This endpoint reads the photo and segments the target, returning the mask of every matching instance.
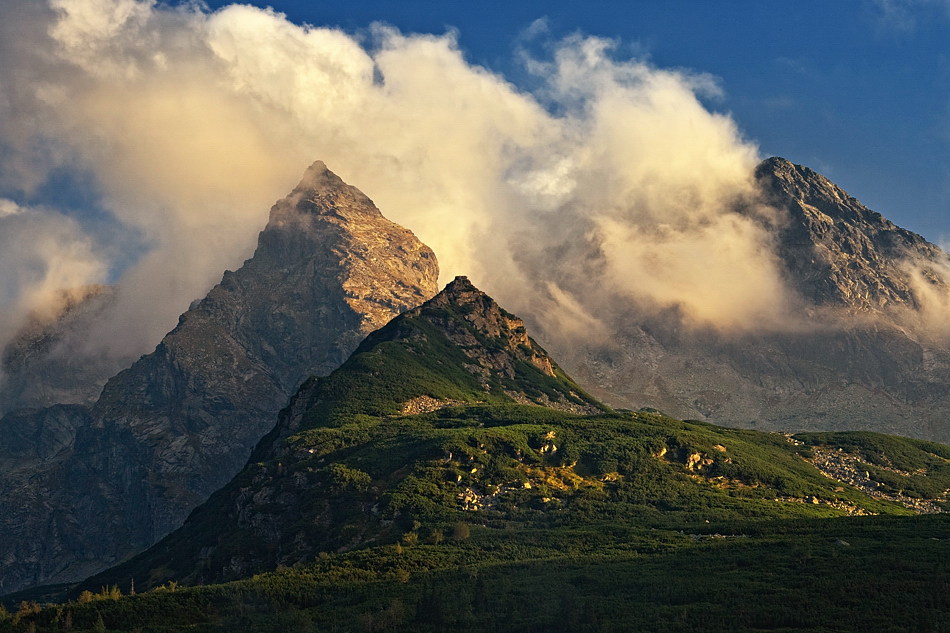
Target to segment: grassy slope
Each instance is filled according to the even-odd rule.
[[[804,459],[818,445],[855,451],[881,485],[931,498],[950,487],[949,447],[872,434],[809,434],[793,442],[784,436],[674,420],[655,413],[609,412],[587,417],[541,407],[515,404],[505,391],[588,404],[594,402],[556,368],[553,378],[516,359],[514,375],[478,379],[465,367],[472,359],[442,336],[438,322],[463,323],[467,307],[449,303],[408,314],[372,336],[338,372],[307,386],[311,406],[298,428],[266,439],[245,471],[194,513],[186,526],[143,555],[88,582],[89,589],[114,583],[127,593],[133,577],[140,590],[165,581],[163,588],[116,600],[106,596],[0,620],[0,631],[63,631],[68,614],[74,631],[94,629],[99,617],[111,631],[483,630],[708,630],[940,631],[948,608],[950,522],[944,516],[915,517],[903,506],[870,498],[861,491],[826,478]],[[401,403],[422,395],[463,403],[412,416],[400,415]],[[238,582],[172,590],[169,578],[188,583],[224,579],[244,575]],[[479,347],[501,353],[506,345],[469,328]],[[847,517],[848,512],[868,512],[876,516]]]
[[[338,426],[309,428],[290,438],[288,444],[316,451],[292,467],[306,470],[322,460],[328,495],[351,507],[379,503],[379,514],[353,513],[350,523],[362,522],[375,539],[349,551],[316,553],[286,569],[223,585],[155,591],[131,597],[49,608],[5,630],[20,630],[31,620],[42,630],[59,630],[68,609],[75,628],[92,627],[100,614],[110,630],[174,631],[393,630],[562,630],[566,621],[572,630],[718,631],[785,630],[848,631],[947,630],[942,615],[950,606],[950,521],[943,516],[910,517],[902,507],[874,500],[822,476],[799,455],[810,447],[792,444],[783,436],[678,421],[653,414],[624,412],[586,418],[536,407],[510,404],[459,406],[411,417],[363,417]],[[947,447],[927,445],[912,452],[901,439],[860,433],[800,439],[885,453],[894,441],[906,451],[890,461],[927,460]],[[805,495],[848,502],[882,515],[849,518],[831,505],[774,500]],[[493,505],[474,512],[459,509],[458,489],[498,492]],[[678,455],[710,455],[714,462],[693,473]],[[558,451],[541,453],[553,430]]]

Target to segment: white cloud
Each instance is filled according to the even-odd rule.
[[[39,183],[53,166],[72,165],[94,174],[117,221],[142,233],[152,248],[126,275],[104,346],[120,343],[136,353],[147,351],[174,322],[179,312],[249,254],[272,203],[291,189],[307,164],[318,159],[373,198],[388,217],[410,228],[437,251],[445,280],[464,273],[514,311],[533,312],[537,322],[555,332],[576,332],[571,326],[544,313],[545,307],[560,306],[587,331],[604,316],[649,307],[676,307],[692,322],[728,328],[774,326],[783,308],[783,290],[766,235],[750,220],[732,212],[736,201],[754,195],[749,177],[759,156],[728,116],[708,111],[700,100],[722,94],[718,81],[704,74],[659,69],[639,59],[616,59],[613,41],[575,36],[553,45],[550,58],[527,61],[543,87],[535,94],[523,92],[499,76],[465,61],[453,35],[408,35],[377,25],[362,39],[335,29],[298,26],[274,11],[236,4],[209,14],[191,5],[179,9],[137,0],[52,0],[50,10],[22,0],[0,10],[0,22],[19,23],[0,52],[17,51],[0,64],[0,86],[12,86],[6,107],[0,101],[0,143],[8,149],[0,160],[0,183]]]
[[[22,208],[16,203],[11,200],[0,198],[0,218],[17,214],[21,212]]]
[[[75,222],[55,212],[37,208],[24,208],[9,200],[0,199],[0,270],[4,271],[0,279],[0,346],[8,340],[25,317],[31,313],[40,320],[55,317],[66,297],[61,290],[80,288],[88,284],[102,282],[106,271],[105,263],[96,255],[96,245],[81,230]]]

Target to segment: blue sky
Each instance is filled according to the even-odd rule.
[[[950,245],[950,0],[658,2],[307,2],[284,0],[249,5],[147,0],[6,0],[0,3],[0,345],[29,312],[60,301],[59,290],[91,283],[118,283],[122,304],[102,327],[102,343],[130,342],[113,354],[133,357],[154,345],[189,304],[250,255],[272,204],[292,189],[308,164],[318,159],[373,198],[387,217],[413,230],[439,257],[444,281],[463,273],[517,312],[573,313],[582,324],[591,287],[687,311],[695,321],[739,328],[780,321],[789,295],[771,253],[771,238],[762,227],[733,213],[735,197],[750,194],[748,177],[758,157],[778,155],[820,171],[875,211],[939,244]],[[606,277],[595,284],[583,278],[585,260],[556,257],[563,245],[592,241],[601,249]]]
[[[460,46],[470,62],[487,67],[520,86],[528,83],[514,53],[526,29],[537,19],[546,18],[551,40],[577,32],[620,40],[620,53],[644,56],[660,68],[685,68],[718,76],[725,97],[706,102],[711,109],[731,113],[746,136],[760,144],[762,155],[779,155],[822,172],[876,211],[935,242],[950,238],[950,4],[933,0],[820,2],[811,0],[785,3],[750,1],[710,2],[675,0],[656,2],[345,2],[338,0],[311,2],[279,0],[268,4],[295,22],[339,27],[355,33],[379,20],[405,31],[442,34],[449,28],[458,30]],[[210,2],[212,9],[228,3]]]

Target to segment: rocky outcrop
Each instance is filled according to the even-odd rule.
[[[584,413],[604,413],[606,408],[581,390],[528,335],[521,319],[501,309],[493,299],[473,286],[466,277],[458,277],[433,299],[397,317],[365,339],[349,359],[331,375],[304,383],[239,474],[190,515],[183,526],[136,558],[83,584],[110,583],[106,578],[134,576],[144,586],[159,584],[171,578],[190,583],[239,578],[253,571],[312,559],[317,552],[348,549],[374,541],[391,527],[398,511],[386,509],[400,480],[410,471],[412,460],[431,454],[446,455],[421,433],[412,434],[413,417],[448,407],[520,403],[559,409],[568,402]],[[413,437],[411,452],[372,442],[369,449],[386,466],[362,464],[381,481],[373,481],[369,473],[320,454],[364,448],[375,425],[407,415],[403,432]],[[370,494],[374,500],[356,499],[348,493],[356,491]],[[379,468],[392,468],[393,474],[380,477]]]
[[[949,256],[921,237],[894,225],[813,170],[773,157],[758,166],[755,175],[766,202],[780,211],[779,219],[768,227],[774,238],[775,250],[789,288],[803,303],[800,326],[781,332],[724,333],[682,326],[675,314],[637,316],[620,325],[611,341],[573,355],[555,349],[567,369],[593,393],[614,406],[632,408],[655,407],[672,416],[767,430],[833,430],[864,429],[950,442],[950,341],[923,328],[923,291],[946,292]]]
[[[434,254],[409,231],[385,219],[370,199],[316,162],[293,192],[274,206],[255,253],[238,271],[225,273],[221,282],[182,316],[177,327],[153,351],[108,381],[94,406],[16,412],[0,419],[0,431],[15,431],[19,449],[0,454],[0,562],[0,594],[35,584],[78,580],[148,546],[181,524],[190,511],[241,469],[257,441],[272,428],[278,412],[308,375],[330,373],[369,334],[401,312],[416,306],[437,293],[438,266]]]
[[[494,300],[471,284],[467,277],[459,276],[429,303],[429,310],[447,310],[447,316],[432,315],[428,318],[450,341],[461,349],[473,362],[466,367],[474,374],[487,377],[493,372],[513,379],[516,374],[515,364],[520,361],[530,363],[547,376],[556,377],[552,362],[545,351],[529,338],[523,321],[502,309]],[[492,345],[484,344],[491,339]]]
[[[827,477],[860,490],[872,498],[881,499],[898,503],[920,514],[937,514],[946,512],[944,506],[949,491],[945,491],[934,499],[923,499],[905,494],[901,491],[887,491],[883,489],[881,483],[874,480],[866,469],[866,457],[828,447],[814,447],[808,461]],[[907,478],[913,474],[894,469],[878,466],[883,470],[890,470]]]

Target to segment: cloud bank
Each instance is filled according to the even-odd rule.
[[[782,326],[790,308],[768,235],[752,213],[735,213],[738,202],[755,209],[751,172],[758,159],[757,146],[744,139],[731,118],[704,107],[720,90],[714,78],[617,56],[615,42],[581,35],[546,44],[547,54],[523,59],[540,86],[529,93],[465,59],[455,35],[408,35],[378,24],[359,34],[294,24],[272,10],[237,4],[209,13],[194,3],[171,8],[148,0],[12,0],[0,9],[0,192],[29,198],[58,169],[91,174],[115,222],[142,235],[149,249],[121,275],[114,312],[90,338],[97,352],[125,359],[150,350],[189,304],[250,254],[272,203],[292,189],[304,168],[317,158],[372,198],[388,217],[411,229],[438,253],[445,282],[463,273],[512,310],[528,316],[548,339],[606,336],[613,324],[643,310],[675,310],[687,323],[726,330]],[[49,228],[57,248],[1,253],[6,329],[13,329],[22,305],[38,306],[55,286],[99,282],[114,263],[102,236],[53,211],[35,211],[33,221]],[[38,266],[48,271],[41,281],[16,282]],[[63,257],[70,258],[69,275],[56,273]]]
[[[82,294],[84,285],[103,280],[106,270],[105,264],[95,255],[93,242],[81,230],[75,221],[49,210],[24,208],[9,200],[0,199],[0,270],[4,271],[0,279],[0,340],[8,340],[29,314],[41,319],[54,317],[74,295]]]

